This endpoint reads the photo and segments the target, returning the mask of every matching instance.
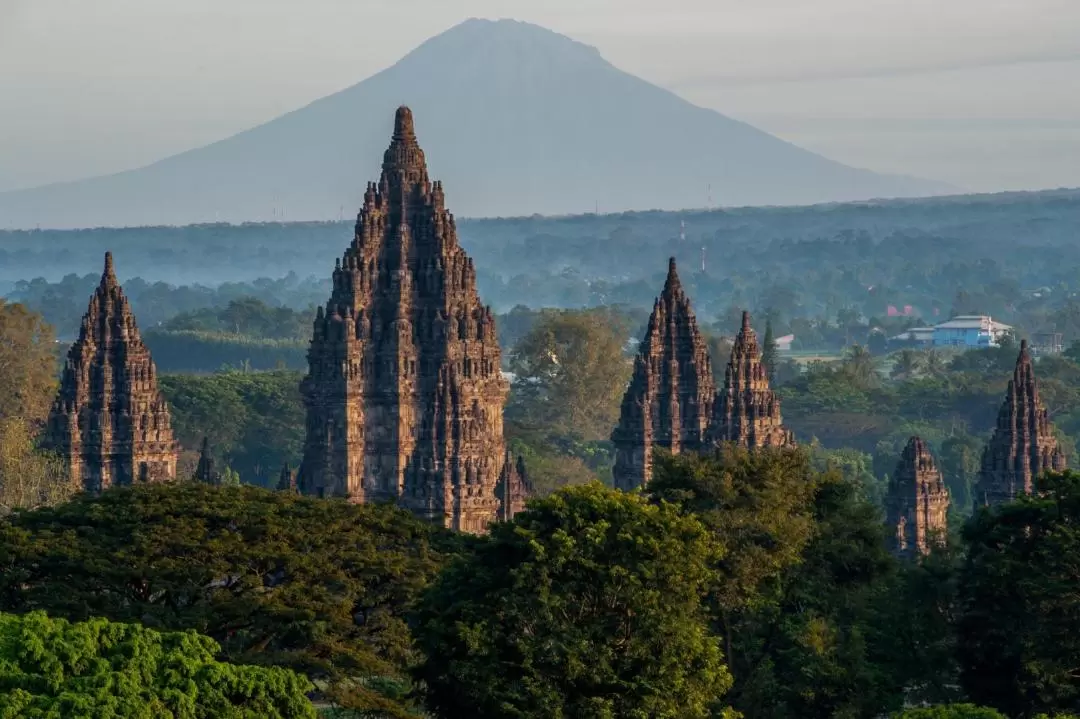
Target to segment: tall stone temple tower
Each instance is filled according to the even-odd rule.
[[[106,252],[104,272],[82,321],[78,340],[70,348],[58,393],[49,416],[44,445],[65,458],[73,477],[88,491],[97,492],[115,485],[168,481],[175,478],[178,448],[172,432],[168,406],[157,387],[155,366],[141,338],[128,302],[116,278],[111,254]]]
[[[675,260],[671,257],[663,291],[655,302],[646,333],[639,347],[630,384],[622,401],[620,421],[612,436],[616,452],[613,474],[615,487],[628,490],[643,486],[652,478],[652,453],[655,446],[676,453],[701,450],[712,412],[716,389],[706,344],[698,328],[695,317],[677,274]]]
[[[394,501],[417,514],[461,531],[480,532],[500,514],[499,481],[520,491],[525,484],[511,480],[503,434],[503,408],[509,387],[500,370],[500,353],[493,315],[478,299],[473,263],[458,244],[454,217],[446,208],[442,184],[429,179],[424,153],[417,142],[411,110],[398,108],[392,141],[384,156],[380,182],[368,184],[351,243],[333,271],[333,290],[326,307],[318,310],[308,357],[310,371],[300,386],[307,412],[305,452],[298,476],[299,491],[309,495],[346,497],[355,502]]]
[[[975,496],[976,504],[994,505],[1012,500],[1019,494],[1032,492],[1035,477],[1048,470],[1059,471],[1066,469],[1066,459],[1054,435],[1047,411],[1040,400],[1033,364],[1025,339],[1022,343],[1014,373],[998,415],[996,427],[990,441],[984,450]]]
[[[920,437],[911,437],[903,452],[889,485],[886,500],[886,522],[889,529],[888,541],[892,552],[898,556],[910,558],[927,554],[934,543],[943,541],[947,531],[947,511],[950,503],[948,491],[931,453]]]
[[[783,426],[779,399],[770,387],[767,368],[761,363],[761,354],[756,335],[751,326],[749,312],[743,312],[742,325],[734,343],[731,357],[726,369],[725,381],[716,401],[709,437],[714,443],[731,442],[749,448],[794,446],[794,434]]]

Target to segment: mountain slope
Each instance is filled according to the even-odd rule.
[[[162,160],[143,168],[106,177],[0,194],[0,226],[82,227],[100,225],[179,224],[216,220],[268,220],[276,208],[286,207],[288,219],[330,219],[355,210],[367,179],[376,178],[396,105],[410,104],[417,119],[417,131],[434,175],[446,182],[449,206],[459,215],[479,216],[576,213],[593,210],[672,209],[703,204],[706,184],[719,205],[788,204],[934,194],[951,189],[937,183],[858,170],[830,161],[718,113],[692,105],[669,92],[623,72],[606,62],[597,50],[537,26],[511,21],[470,20],[424,43],[397,64],[359,84],[228,139]]]

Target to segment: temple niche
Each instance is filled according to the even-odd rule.
[[[83,318],[78,339],[71,347],[62,374],[60,387],[49,416],[43,445],[65,459],[73,479],[90,492],[99,492],[112,486],[174,480],[176,473],[178,445],[173,436],[168,406],[157,386],[156,368],[148,350],[143,343],[128,301],[116,277],[111,253],[106,253],[104,271]]]
[[[396,502],[420,516],[464,532],[483,532],[491,521],[513,512],[501,509],[499,481],[520,493],[525,485],[509,477],[517,471],[508,457],[503,434],[503,408],[510,386],[501,373],[501,358],[492,312],[479,301],[474,264],[459,245],[454,217],[446,208],[442,184],[429,179],[424,152],[417,142],[411,110],[398,108],[392,140],[384,155],[380,180],[367,186],[352,242],[334,268],[332,297],[318,312],[308,356],[309,372],[300,386],[307,413],[306,440],[296,485],[305,495],[345,497],[354,502]]]

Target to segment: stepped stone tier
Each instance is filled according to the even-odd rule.
[[[783,426],[779,399],[770,387],[767,369],[761,361],[761,354],[756,334],[751,326],[749,312],[743,312],[742,325],[733,345],[731,357],[726,369],[724,385],[721,389],[714,406],[714,413],[709,435],[712,443],[732,442],[747,448],[774,447],[786,447],[795,445],[793,433]]]
[[[682,287],[672,257],[662,294],[656,300],[635,362],[631,381],[622,401],[620,420],[611,437],[616,451],[613,475],[615,486],[627,490],[643,486],[652,478],[652,450],[658,446],[675,454],[686,451],[698,451],[703,447],[713,407],[716,390],[706,343],[699,330],[689,301]]]
[[[175,478],[178,446],[173,436],[168,406],[158,389],[155,366],[148,350],[142,341],[127,299],[115,275],[111,253],[106,253],[104,272],[82,321],[78,340],[71,346],[62,375],[60,389],[50,412],[44,445],[64,458],[74,479],[81,482],[87,491],[97,492],[115,485],[168,481]]]
[[[889,531],[888,541],[891,549],[896,555],[908,558],[927,554],[933,544],[943,542],[947,532],[947,512],[950,502],[949,495],[941,474],[930,451],[920,437],[911,437],[903,452],[889,485],[886,501],[886,520]]]
[[[1019,494],[1032,492],[1035,477],[1047,471],[1062,471],[1066,469],[1066,458],[1054,435],[1047,411],[1040,400],[1032,361],[1025,339],[1022,343],[1012,379],[1009,383],[1005,399],[999,412],[994,433],[983,453],[975,500],[989,506],[1013,500]]]
[[[221,484],[222,477],[220,473],[216,471],[215,462],[212,456],[209,443],[208,438],[204,437],[201,447],[200,455],[193,478],[196,481],[211,485],[217,486]]]
[[[417,143],[412,112],[404,106],[397,111],[392,141],[385,153],[379,183],[368,183],[352,242],[334,269],[332,294],[325,307],[318,310],[308,357],[310,371],[300,386],[307,412],[306,440],[298,480],[299,491],[309,495],[345,497],[354,502],[394,501],[419,515],[460,531],[481,532],[500,512],[497,488],[506,460],[502,411],[510,385],[500,372],[500,354],[492,312],[478,300],[474,264],[459,245],[454,217],[446,208],[443,186],[429,179],[424,152]]]

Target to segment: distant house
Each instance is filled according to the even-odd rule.
[[[933,344],[934,334],[934,327],[913,327],[896,336],[889,338],[889,341],[893,343],[909,343],[924,346],[929,346]]]
[[[973,348],[997,346],[1000,340],[1004,335],[1012,330],[1011,326],[992,320],[991,316],[971,315],[961,315],[933,327],[933,347],[960,347]]]
[[[1040,332],[1034,334],[1031,339],[1031,352],[1037,356],[1060,354],[1064,351],[1063,334],[1055,332]]]
[[[791,334],[780,337],[774,339],[778,352],[790,352],[795,338],[794,334]]]

